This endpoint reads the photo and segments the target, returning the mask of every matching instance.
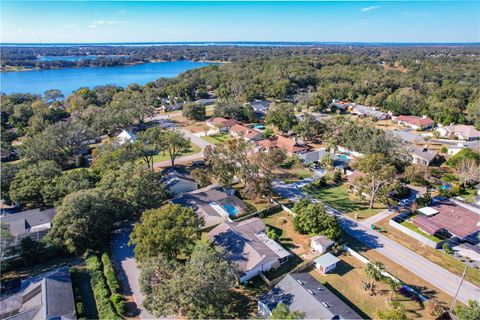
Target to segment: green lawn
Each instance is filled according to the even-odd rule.
[[[187,151],[183,153],[178,157],[186,156],[198,153],[201,151],[201,148],[195,144],[194,143],[190,143],[190,148],[186,150]],[[153,158],[153,162],[155,163],[160,162],[166,160],[170,160],[168,153],[166,153],[160,152],[160,153],[154,156]]]
[[[218,134],[207,136],[202,136],[201,138],[213,144],[218,144],[223,142],[229,138],[229,134],[227,133],[223,133],[225,134]]]
[[[317,189],[312,189],[307,187],[302,189],[313,197],[336,209],[346,213],[352,217],[357,214],[364,219],[368,218],[386,209],[383,205],[376,203],[374,209],[369,209],[369,205],[367,201],[358,198],[349,193],[345,184],[340,184],[338,185],[331,185]]]

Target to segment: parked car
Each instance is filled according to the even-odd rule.
[[[412,203],[413,202],[409,199],[404,199],[399,202],[399,206],[410,206]]]

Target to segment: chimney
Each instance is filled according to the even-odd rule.
[[[428,145],[426,145],[424,146],[422,151],[425,152],[427,152],[429,150]]]

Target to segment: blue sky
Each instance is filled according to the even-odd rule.
[[[71,1],[67,2],[53,1],[2,1],[0,42],[31,43],[80,42],[157,42],[196,41],[317,41],[340,42],[480,42],[480,1],[404,1],[398,2],[380,1],[260,2],[153,2],[127,1],[105,2]]]

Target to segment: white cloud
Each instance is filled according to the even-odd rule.
[[[381,7],[379,6],[368,6],[370,7],[365,7],[361,9],[361,12],[367,12],[373,10],[379,9]]]

